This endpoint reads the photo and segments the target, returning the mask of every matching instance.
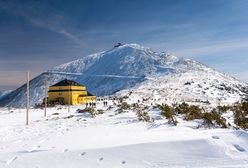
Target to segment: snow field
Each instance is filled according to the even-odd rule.
[[[116,114],[116,106],[109,110],[103,106],[102,102],[97,102],[97,109],[103,109],[104,113],[93,118],[88,115],[75,113],[78,108],[83,108],[83,106],[72,106],[69,114],[66,106],[52,108],[48,108],[48,116],[43,118],[43,110],[39,109],[30,109],[30,125],[25,126],[25,109],[13,109],[11,113],[8,109],[0,109],[0,167],[7,168],[74,168],[83,167],[96,168],[101,167],[105,168],[114,167],[156,168],[169,167],[204,167],[208,168],[213,167],[239,167],[248,168],[248,133],[245,131],[229,129],[195,129],[198,121],[186,122],[178,118],[179,123],[176,127],[167,124],[166,120],[160,116],[158,111],[152,109],[149,113],[154,119],[153,123],[138,122],[135,112],[130,111],[125,113]],[[108,105],[112,105],[110,100]]]

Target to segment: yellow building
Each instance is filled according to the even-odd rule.
[[[89,103],[95,103],[96,101],[96,96],[95,96],[91,94],[86,90],[86,86],[81,85],[78,83],[74,81],[65,79],[49,87],[48,96],[48,102],[51,103],[69,104],[73,105]]]

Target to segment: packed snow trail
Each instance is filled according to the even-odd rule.
[[[137,78],[144,78],[141,76],[131,76],[115,75],[110,75],[112,74],[105,75],[91,74],[83,73],[79,73],[63,72],[49,71],[45,73],[57,74],[68,75],[80,75],[89,76],[98,77],[102,77],[117,78],[132,78],[130,79]]]

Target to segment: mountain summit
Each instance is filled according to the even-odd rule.
[[[74,61],[57,66],[41,74],[30,81],[30,95],[31,105],[41,102],[44,97],[44,81],[47,80],[50,86],[66,78],[70,79],[87,86],[92,93],[99,96],[110,95],[117,93],[122,95],[131,94],[140,97],[144,96],[149,97],[153,97],[157,95],[161,98],[175,99],[181,101],[189,100],[190,101],[197,99],[204,101],[217,99],[230,103],[237,101],[246,94],[247,84],[239,81],[234,78],[216,71],[196,61],[179,57],[163,52],[156,52],[149,48],[141,46],[137,44],[123,44],[106,51],[86,56]],[[19,107],[25,105],[25,95],[26,89],[24,85],[19,88],[11,92],[0,101],[0,104],[4,106],[14,106]]]

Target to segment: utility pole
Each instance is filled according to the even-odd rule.
[[[27,99],[26,102],[26,125],[30,124],[29,123],[29,72],[27,72],[27,86],[26,99]]]
[[[45,80],[45,103],[44,101],[45,105],[44,112],[44,117],[46,117],[47,109],[47,80]]]
[[[71,97],[70,92],[71,86],[69,84],[69,92],[68,105],[68,113],[70,113],[70,103]]]

